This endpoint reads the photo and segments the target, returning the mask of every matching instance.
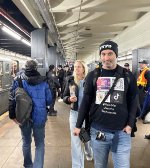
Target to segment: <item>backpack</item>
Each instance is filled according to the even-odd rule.
[[[16,105],[15,110],[16,116],[16,120],[21,124],[22,124],[26,121],[31,119],[30,118],[32,110],[32,100],[31,98],[25,90],[24,90],[21,78],[17,78],[18,84],[19,85],[17,89],[15,91],[15,95]]]

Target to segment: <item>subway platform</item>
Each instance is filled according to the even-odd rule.
[[[58,117],[48,117],[48,120],[46,126],[45,152],[45,161],[44,168],[71,168],[71,164],[70,143],[69,120],[69,106],[62,102],[58,103],[57,101],[56,105],[56,109],[58,110]],[[23,165],[22,146],[22,142],[21,137],[20,130],[16,124],[8,118],[8,113],[3,114],[5,115],[0,116],[0,168],[23,168],[22,163]],[[138,132],[136,132],[135,138],[132,138],[131,164],[131,168],[150,168],[150,140],[144,139],[144,135],[150,133],[150,124],[144,124],[140,121],[138,121]],[[94,168],[93,162],[89,162],[85,160],[85,168]],[[109,168],[114,168],[111,161],[109,158]],[[32,152],[34,158],[34,140],[32,143]]]

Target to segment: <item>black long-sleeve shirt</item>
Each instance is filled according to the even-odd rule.
[[[103,108],[96,113],[98,114],[94,113],[99,105],[95,104],[96,95],[96,91],[95,87],[93,83],[94,75],[94,71],[90,72],[87,77],[85,83],[84,91],[84,95],[82,101],[79,111],[79,113],[76,125],[77,128],[81,128],[82,124],[84,120],[87,115],[90,115],[90,118],[94,116],[95,116],[93,120],[92,121],[92,125],[99,127],[99,126],[105,128],[103,129],[119,130],[123,129],[126,125],[133,127],[135,121],[137,108],[137,88],[136,81],[134,77],[131,72],[128,72],[125,70],[128,75],[123,74],[124,78],[124,84],[126,84],[126,91],[120,94],[124,95],[123,97],[122,95],[123,102],[119,106],[120,107],[115,109],[116,113],[115,115],[111,115],[114,113],[109,112],[109,107],[107,113],[101,111],[105,108]],[[102,69],[101,76],[102,77],[114,77],[115,73],[117,70],[117,68],[113,70],[108,70]],[[118,106],[119,105],[116,103],[112,103],[114,105]],[[108,106],[112,104],[108,103],[105,102]],[[98,121],[97,118],[99,115],[100,115],[100,117]]]

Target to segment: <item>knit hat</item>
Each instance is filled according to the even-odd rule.
[[[100,45],[99,49],[99,53],[100,55],[102,51],[105,50],[110,50],[115,51],[113,52],[117,55],[115,56],[118,57],[118,46],[115,42],[111,41],[106,41]]]
[[[38,63],[36,62],[38,61],[32,60],[28,60],[25,65],[25,70],[29,71],[36,70],[37,70]]]

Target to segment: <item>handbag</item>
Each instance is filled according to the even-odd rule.
[[[80,140],[84,143],[88,143],[86,142],[90,141],[91,137],[90,139],[90,135],[89,131],[82,127],[80,131],[79,136]]]

